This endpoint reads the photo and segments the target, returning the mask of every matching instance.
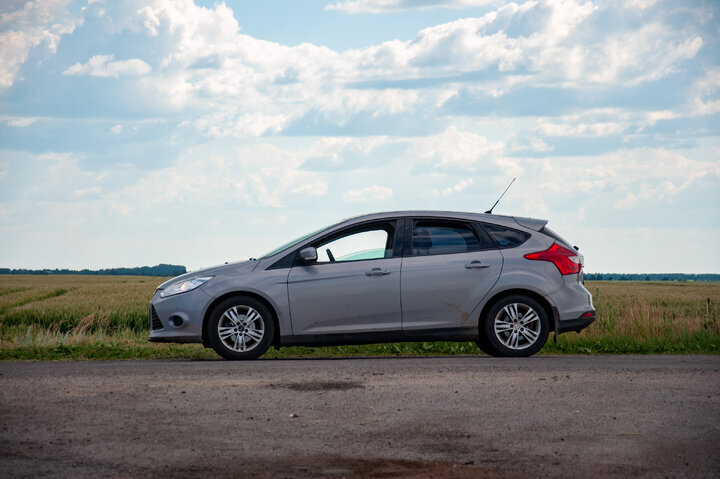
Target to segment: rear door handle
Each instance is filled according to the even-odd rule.
[[[384,270],[380,268],[373,268],[365,272],[366,277],[367,276],[381,276],[390,274],[392,272],[389,270]]]
[[[491,265],[488,263],[483,262],[478,260],[474,260],[465,264],[465,268],[468,269],[478,269],[489,268]]]

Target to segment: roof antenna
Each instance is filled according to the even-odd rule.
[[[516,179],[514,177],[508,186],[489,210],[485,211],[485,214],[492,214],[492,211],[502,198]]]

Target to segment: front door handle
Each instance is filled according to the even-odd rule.
[[[365,272],[366,277],[367,276],[381,276],[390,274],[392,272],[389,270],[384,270],[380,268],[373,268]]]
[[[480,269],[489,268],[491,265],[488,263],[483,262],[478,260],[474,260],[465,264],[465,268],[468,269]]]

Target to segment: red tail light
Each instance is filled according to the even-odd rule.
[[[574,274],[579,273],[582,269],[582,261],[580,256],[577,252],[564,247],[554,242],[548,250],[531,253],[524,255],[526,259],[552,262],[558,269],[562,275]]]

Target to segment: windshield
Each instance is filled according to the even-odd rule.
[[[321,228],[285,244],[267,253],[260,258],[262,259],[267,258],[275,255],[298,244],[307,239],[317,234],[336,226],[335,224],[330,226]]]

